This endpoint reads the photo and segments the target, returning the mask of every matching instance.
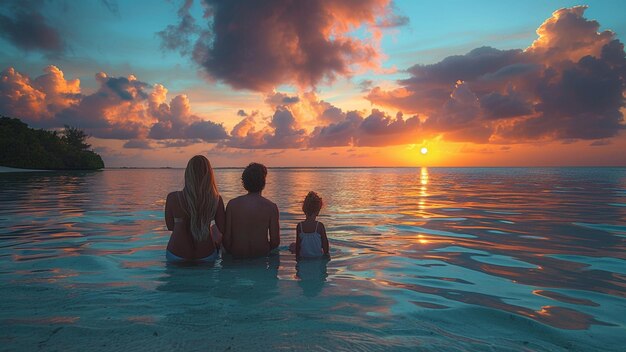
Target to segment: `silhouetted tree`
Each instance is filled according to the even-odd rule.
[[[77,128],[71,127],[65,124],[64,128],[62,140],[67,144],[74,147],[78,148],[80,150],[87,150],[92,146],[86,143],[86,140],[89,136],[83,131]]]
[[[42,169],[99,169],[104,167],[104,163],[99,155],[89,149],[90,145],[85,142],[88,136],[81,130],[67,126],[60,137],[56,131],[49,131],[41,129],[37,130],[29,128],[28,125],[16,118],[0,117],[0,165],[12,167]]]

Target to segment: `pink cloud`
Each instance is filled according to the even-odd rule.
[[[229,137],[222,125],[204,119],[192,113],[191,103],[186,95],[177,95],[167,104],[167,90],[164,86],[157,84],[153,86],[138,80],[133,74],[126,77],[111,77],[102,71],[94,76],[100,87],[92,94],[82,94],[79,79],[66,80],[62,71],[54,66],[47,66],[44,74],[33,79],[9,67],[0,74],[0,114],[21,118],[32,126],[50,128],[61,127],[65,124],[84,129],[94,137],[114,139],[131,139],[127,147],[141,146],[145,148],[153,144],[137,141],[148,139],[192,140],[196,141],[215,142]],[[167,146],[177,144],[171,141],[160,145]]]
[[[20,73],[11,67],[2,71],[0,75],[0,113],[10,116],[20,116],[26,122],[48,127],[53,125],[54,114],[78,102],[80,93],[80,83],[79,79],[66,80],[61,70],[51,64],[44,69],[44,74],[34,79]]]

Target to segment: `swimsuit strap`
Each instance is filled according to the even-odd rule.
[[[303,221],[298,224],[300,227],[300,233],[309,233],[309,232],[305,232],[303,226],[304,221]],[[318,229],[319,221],[316,221],[316,225],[315,230],[314,232],[310,232],[311,233],[317,233],[318,231]]]

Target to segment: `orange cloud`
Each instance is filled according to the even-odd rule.
[[[34,123],[44,126],[50,126],[55,113],[70,106],[77,101],[80,90],[80,83],[79,79],[65,80],[63,72],[51,64],[44,69],[44,74],[32,80],[27,76],[18,72],[13,68],[6,69],[0,73],[0,106],[3,114],[11,116],[19,116],[29,123]]]
[[[222,125],[204,119],[192,113],[191,105],[186,95],[178,95],[167,104],[167,89],[159,84],[152,86],[138,80],[133,74],[126,77],[111,77],[102,71],[94,76],[100,87],[92,94],[82,94],[79,79],[66,80],[62,71],[54,66],[47,66],[44,74],[33,79],[21,74],[11,67],[0,73],[0,114],[22,118],[32,126],[50,128],[61,127],[65,124],[84,129],[94,137],[116,139],[133,139],[127,146],[148,148],[151,143],[137,142],[146,138],[159,139],[180,139],[190,141],[217,141],[229,137]],[[164,146],[175,145],[175,142],[163,142]]]
[[[597,21],[587,19],[583,17],[584,13],[588,6],[577,6],[570,8],[563,8],[553,12],[552,16],[542,23],[536,32],[539,37],[524,51],[530,54],[536,55],[538,62],[545,64],[554,64],[566,60],[574,61],[575,62],[588,55],[599,57],[601,53],[602,48],[614,39],[614,33],[610,31],[598,32],[600,25]]]

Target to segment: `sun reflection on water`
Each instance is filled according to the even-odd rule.
[[[232,332],[248,321],[262,321],[267,326],[310,326],[310,332],[334,329],[340,337],[359,329],[369,332],[369,349],[386,349],[392,337],[425,335],[416,327],[425,315],[433,326],[426,328],[446,336],[465,336],[467,326],[477,326],[472,341],[507,341],[507,336],[497,335],[500,327],[509,331],[520,328],[518,318],[533,326],[523,339],[542,341],[546,325],[559,331],[594,329],[599,341],[615,341],[612,330],[625,328],[619,318],[626,313],[626,277],[622,268],[626,260],[626,208],[610,204],[624,204],[626,171],[616,170],[524,169],[444,169],[423,167],[412,169],[327,169],[271,170],[265,195],[277,203],[280,210],[282,244],[275,260],[252,265],[224,261],[208,266],[174,267],[164,264],[163,251],[169,237],[162,220],[163,199],[168,192],[181,188],[183,170],[118,170],[63,176],[0,176],[0,228],[5,229],[0,241],[1,293],[4,299],[0,322],[17,322],[14,341],[30,339],[20,331],[29,331],[37,320],[73,325],[57,317],[74,316],[89,329],[101,327],[102,306],[121,328],[145,324],[182,334],[177,326],[204,326],[207,314],[223,319]],[[297,263],[286,246],[295,239],[295,225],[302,220],[301,201],[309,190],[317,191],[326,202],[319,219],[325,224],[330,240],[332,261]],[[242,193],[239,170],[215,170],[219,189],[226,202]],[[328,349],[346,342],[327,337],[319,346]],[[273,347],[289,346],[289,339],[279,334]],[[469,350],[473,346],[459,345],[457,350]],[[217,324],[215,334],[226,332]],[[291,329],[297,336],[305,330]]]

